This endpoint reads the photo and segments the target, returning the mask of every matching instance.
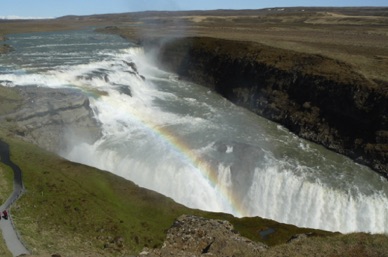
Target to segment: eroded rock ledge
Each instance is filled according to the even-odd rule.
[[[82,142],[91,143],[98,139],[101,135],[100,127],[98,123],[93,117],[94,116],[90,107],[88,98],[79,90],[73,89],[55,89],[34,87],[21,87],[17,88],[22,98],[22,102],[16,112],[5,115],[3,119],[10,124],[10,131],[24,138],[24,139],[52,152],[57,152],[66,148],[70,142]]]
[[[5,54],[10,52],[14,50],[13,49],[10,45],[6,44],[2,44],[4,45],[0,45],[0,54]]]
[[[181,257],[204,256],[242,256],[247,257],[252,256],[257,256],[262,252],[266,251],[268,247],[261,243],[252,241],[239,235],[228,221],[222,220],[214,220],[188,215],[183,215],[177,219],[167,233],[166,239],[162,248],[152,250],[146,249],[139,255],[152,257],[161,256],[177,256]]]
[[[0,44],[0,54],[5,54],[10,52],[14,50],[13,49],[10,45],[6,44]],[[4,36],[0,34],[0,42],[5,41],[8,39]]]
[[[181,38],[163,42],[156,40],[143,42],[146,48],[156,47],[160,48],[158,59],[162,68],[176,73],[183,78],[209,87],[233,102],[269,119],[281,124],[300,136],[323,145],[328,148],[350,157],[360,163],[368,165],[388,179],[388,86],[381,82],[377,84],[368,80],[358,73],[348,64],[332,59],[318,55],[304,54],[270,47],[251,42],[239,42],[220,39],[194,37],[192,38]]]

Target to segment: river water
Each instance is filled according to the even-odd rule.
[[[79,89],[90,98],[91,106],[103,129],[103,136],[93,145],[84,144],[81,138],[74,138],[67,133],[68,148],[59,153],[67,159],[104,169],[135,182],[139,185],[159,192],[189,207],[212,211],[231,213],[236,216],[258,216],[300,226],[343,232],[362,231],[376,233],[388,233],[388,182],[368,168],[357,164],[347,158],[329,151],[322,147],[299,138],[281,126],[264,119],[236,106],[204,87],[179,80],[175,75],[156,68],[149,53],[117,36],[96,34],[91,31],[64,32],[9,35],[9,42],[16,50],[8,55],[0,56],[0,84],[4,86],[37,86],[55,88],[69,87]]]

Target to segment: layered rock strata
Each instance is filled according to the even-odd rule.
[[[19,92],[23,100],[16,112],[9,114],[2,118],[7,122],[11,124],[11,131],[29,141],[49,151],[56,152],[64,150],[73,143],[78,143],[82,142],[91,143],[98,139],[101,135],[99,124],[93,117],[93,112],[90,107],[88,98],[79,90],[71,89],[55,89],[34,87],[22,87],[18,88]]]
[[[192,37],[194,38],[182,38],[166,41],[153,40],[144,42],[145,48],[160,47],[158,59],[162,68],[176,73],[183,78],[211,88],[233,102],[269,119],[279,123],[303,138],[313,141],[337,152],[348,156],[360,163],[368,165],[383,175],[388,178],[388,83],[370,81],[355,71],[351,65],[319,55],[305,54],[270,47],[251,42],[241,42],[209,38]]]

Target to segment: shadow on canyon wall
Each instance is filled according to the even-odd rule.
[[[343,62],[319,55],[306,54],[274,48],[251,42],[241,42],[219,39],[200,37],[189,37],[166,41],[160,44],[156,41],[145,42],[146,47],[161,47],[158,57],[160,67],[176,73],[183,78],[210,87],[231,101],[269,119],[282,124],[293,132],[302,137],[321,144],[330,149],[350,157],[360,163],[368,165],[388,178],[388,92],[385,87],[378,86],[353,70],[351,66]]]

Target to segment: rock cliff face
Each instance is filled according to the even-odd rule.
[[[10,52],[14,50],[13,49],[10,45],[6,44],[2,44],[1,46],[0,44],[0,54],[5,54]]]
[[[34,87],[20,87],[18,90],[23,99],[20,106],[15,113],[8,114],[3,118],[9,123],[15,124],[11,128],[12,132],[35,144],[45,149],[53,152],[57,152],[66,148],[71,140],[75,140],[82,142],[92,143],[100,137],[101,133],[97,121],[93,119],[93,114],[90,108],[88,99],[81,91],[72,89],[54,89]]]
[[[165,242],[162,248],[149,251],[146,249],[139,255],[152,257],[159,256],[177,256],[181,257],[204,256],[242,256],[247,257],[252,256],[259,256],[261,251],[262,252],[266,251],[268,247],[261,243],[254,242],[241,236],[234,230],[232,225],[228,221],[220,220],[211,220],[195,216],[183,215],[176,220],[172,227],[168,230]]]
[[[4,54],[12,51],[13,49],[10,45],[6,44],[1,44],[0,47],[0,54]],[[4,36],[0,34],[0,42],[5,41],[8,39]]]
[[[388,178],[388,84],[379,81],[379,85],[366,79],[355,71],[353,67],[345,63],[318,55],[311,55],[278,49],[250,42],[240,42],[209,38],[181,38],[162,43],[155,40],[144,44],[146,48],[156,47],[160,48],[158,59],[162,68],[176,73],[183,78],[210,87],[231,101],[269,119],[281,124],[300,136],[323,145],[328,148],[352,158],[358,162],[368,165]]]

